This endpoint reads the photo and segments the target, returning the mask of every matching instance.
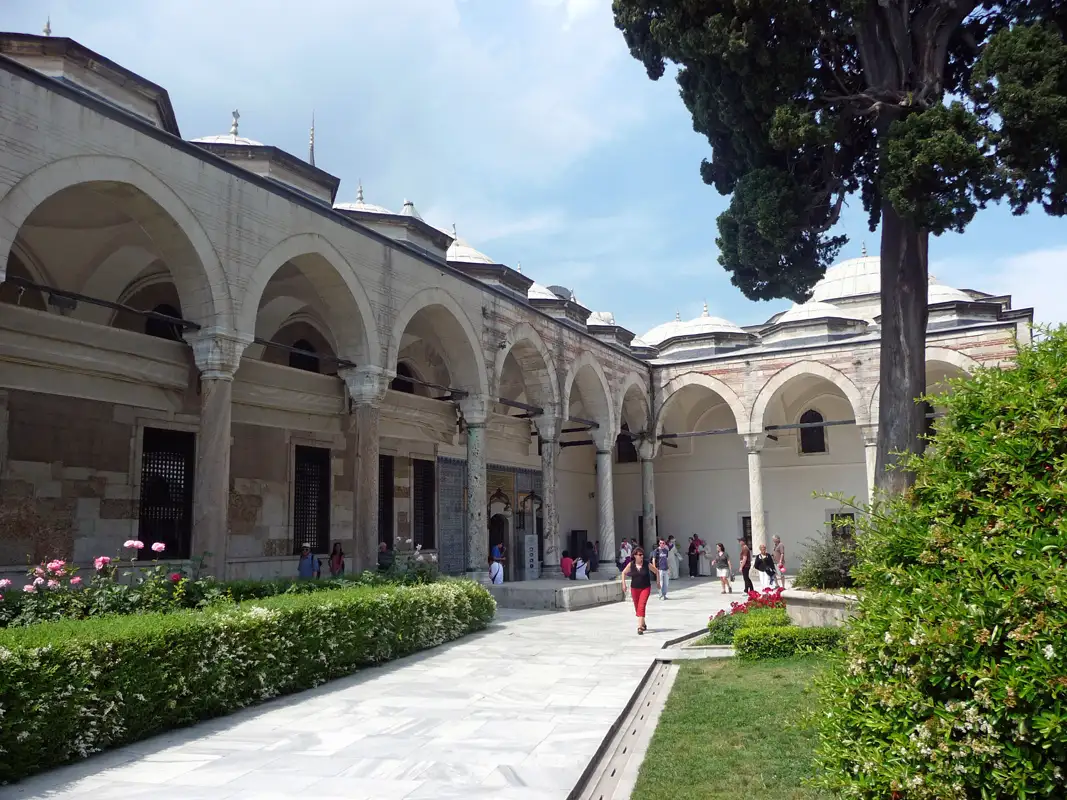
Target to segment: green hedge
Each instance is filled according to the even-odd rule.
[[[754,627],[768,627],[789,626],[791,622],[785,609],[775,608],[756,608],[745,613],[729,614],[712,617],[708,624],[708,634],[705,640],[707,644],[730,645],[733,641],[734,635],[739,629]]]
[[[229,712],[276,696],[306,689],[365,667],[432,647],[487,627],[495,612],[495,603],[486,589],[470,581],[445,581],[425,586],[347,589],[306,595],[290,595],[210,610],[58,621],[0,631],[0,783],[6,783],[98,751]]]
[[[760,660],[782,658],[802,654],[832,650],[840,646],[844,630],[836,627],[822,627],[804,628],[792,627],[749,627],[738,630],[734,637],[733,642],[736,656],[743,660]]]

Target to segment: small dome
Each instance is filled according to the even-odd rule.
[[[239,136],[238,131],[238,124],[240,117],[239,112],[235,110],[232,114],[232,122],[229,134],[214,135],[196,138],[189,140],[193,143],[212,144],[226,144],[248,146],[264,146],[261,142]]]
[[[353,203],[338,203],[333,206],[334,210],[347,211],[354,211],[367,213],[392,215],[395,213],[379,205],[365,203],[363,189],[360,181],[357,191],[357,200]]]
[[[849,319],[860,319],[849,314],[838,307],[829,303],[814,300],[801,304],[795,304],[775,320],[776,324],[807,321],[826,318]]]
[[[529,287],[527,294],[528,299],[532,300],[536,299],[541,300],[559,300],[558,296],[545,286],[536,282]]]
[[[451,233],[453,241],[448,250],[446,256],[447,260],[451,262],[493,264],[497,263],[490,257],[473,248],[468,242],[458,236],[455,225],[453,225]]]
[[[616,323],[612,312],[605,312],[593,311],[587,320],[587,324],[596,325],[605,325],[614,326]]]
[[[864,256],[843,261],[828,268],[823,278],[815,284],[812,294],[812,300],[822,301],[840,298],[880,293],[880,258],[876,256]]]
[[[654,346],[674,337],[707,335],[719,333],[745,333],[743,329],[733,323],[718,317],[710,316],[705,302],[702,315],[694,319],[682,322],[677,314],[675,320],[656,327],[639,337],[643,342]]]
[[[932,278],[928,288],[928,304],[932,305],[935,304],[949,302],[974,302],[974,299],[961,290],[942,284],[934,282]]]

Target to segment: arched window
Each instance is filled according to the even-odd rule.
[[[807,454],[823,453],[827,452],[825,427],[809,427],[800,429],[800,453]],[[821,413],[813,409],[809,409],[800,416],[800,424],[823,423],[825,420]]]
[[[292,347],[297,350],[305,352],[300,352],[290,351],[288,357],[289,367],[315,373],[320,373],[320,365],[319,360],[316,356],[316,349],[311,343],[304,339],[300,339],[293,343]]]
[[[398,377],[393,379],[390,386],[392,390],[405,393],[415,394],[415,384],[408,380],[403,380],[403,378],[415,378],[417,377],[408,365],[402,362],[396,364],[396,373]]]
[[[622,425],[622,433],[619,434],[616,441],[617,463],[635,463],[639,461],[639,455],[635,444],[635,440],[628,434],[629,429],[625,421]]]
[[[181,336],[182,330],[181,326],[168,321],[153,317],[145,317],[145,325],[144,330],[147,335],[173,341],[183,341]],[[151,310],[155,313],[178,319],[182,318],[179,310],[168,304],[160,304]]]

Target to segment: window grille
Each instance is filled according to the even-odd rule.
[[[432,549],[436,548],[435,523],[435,493],[436,485],[435,462],[426,460],[416,459],[412,461],[413,469],[412,479],[413,485],[413,530],[414,544],[421,545],[425,549]]]
[[[327,553],[330,547],[331,473],[331,458],[330,449],[296,445],[295,452],[293,517],[294,543],[294,553],[299,553],[304,542],[310,544],[314,553]]]
[[[752,520],[751,516],[742,516],[741,521],[741,530],[743,538],[750,548],[752,543]]]
[[[389,455],[379,455],[379,498],[378,541],[387,543],[392,550],[395,545],[394,482],[394,457]]]
[[[165,555],[175,558],[190,558],[195,452],[196,438],[195,433],[146,427],[143,432],[138,538],[150,545],[158,541],[166,545]]]
[[[308,340],[300,339],[292,345],[295,349],[288,352],[288,364],[292,368],[315,373],[320,373],[320,362],[315,347]]]
[[[835,540],[851,541],[854,535],[856,518],[854,513],[830,513],[831,534]]]
[[[800,428],[800,451],[804,454],[826,453],[826,443],[826,429],[822,427]],[[821,423],[825,421],[821,413],[813,409],[809,409],[800,416],[800,424],[810,424]]]
[[[637,463],[639,460],[639,455],[633,438],[626,433],[620,433],[617,437],[616,441],[617,463]],[[623,423],[621,427],[624,432],[629,432],[628,424]]]
[[[145,333],[150,336],[179,342],[183,342],[181,326],[155,317],[148,316],[144,318]],[[152,309],[153,312],[177,319],[181,319],[181,312],[170,304],[161,304]]]

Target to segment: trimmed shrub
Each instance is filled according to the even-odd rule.
[[[447,642],[489,625],[496,605],[486,588],[469,581],[446,581],[427,586],[347,589],[306,595],[289,595],[202,611],[65,620],[0,631],[0,784],[98,751],[239,709],[279,695],[306,689],[366,667]]]
[[[797,573],[795,584],[797,588],[810,589],[842,589],[855,587],[855,583],[852,572],[856,562],[855,544],[847,537],[826,535],[808,539],[805,559]]]
[[[786,611],[780,608],[756,608],[748,612],[728,614],[721,612],[709,620],[706,644],[728,645],[732,643],[736,631],[743,628],[758,627],[789,626],[791,622]]]
[[[910,491],[877,505],[862,522],[856,578],[865,588],[847,634],[845,655],[821,684],[822,706],[817,785],[846,800],[987,800],[1067,797],[1067,412],[1067,329],[1060,328],[1021,350],[1013,369],[984,369],[935,400],[946,411],[924,456],[907,461],[917,480]]]
[[[834,627],[815,627],[809,628],[770,626],[744,627],[738,630],[733,639],[735,653],[738,658],[744,660],[761,660],[783,658],[804,654],[833,650],[840,645],[843,633],[842,629]]]

